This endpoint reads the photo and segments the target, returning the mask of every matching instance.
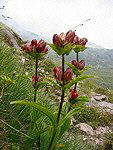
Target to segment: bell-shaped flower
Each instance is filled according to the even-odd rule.
[[[55,79],[58,81],[64,81],[64,83],[68,83],[71,79],[72,80],[73,73],[71,68],[67,68],[64,72],[64,76],[62,76],[62,68],[60,67],[55,67],[53,70]]]
[[[59,81],[63,80],[62,79],[62,68],[60,67],[55,67],[53,70],[55,79]]]
[[[46,42],[44,40],[40,40],[38,41],[35,39],[34,39],[30,42],[32,43],[28,43],[23,46],[22,45],[22,49],[26,51],[27,52],[41,53],[47,53],[48,52],[48,48],[46,46]]]
[[[77,98],[78,96],[78,94],[76,90],[72,89],[70,91],[70,99],[72,100]]]
[[[67,68],[65,72],[64,73],[64,82],[67,83],[71,80],[72,80],[73,74],[73,72],[71,68]]]
[[[81,40],[80,38],[79,44],[83,46],[85,46],[88,41],[86,38],[82,38]]]
[[[22,49],[26,52],[33,52],[33,46],[28,43],[24,45],[23,44]]]
[[[75,36],[75,32],[74,32],[70,30],[70,31],[67,32],[65,38],[65,42],[68,43],[73,43],[73,41]]]
[[[71,64],[72,62],[72,66],[73,64],[77,69],[82,70],[85,66],[85,61],[83,60],[78,61],[74,60],[72,60]]]
[[[64,47],[66,44],[73,43],[74,38],[75,36],[75,32],[74,32],[70,30],[70,32],[69,30],[66,34],[62,33],[60,35],[54,34],[53,37],[53,44],[60,47]]]
[[[37,46],[37,41],[38,40],[34,39],[31,41],[31,45],[33,46]]]

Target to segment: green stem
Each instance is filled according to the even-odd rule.
[[[65,90],[64,92],[63,88],[62,89],[62,91],[61,100],[58,112],[57,121],[57,127],[59,123],[59,122],[62,109],[64,100]],[[48,150],[53,150],[51,149],[56,135],[57,134],[57,130],[56,128],[53,132],[53,134],[49,145]],[[64,86],[64,69],[65,71],[64,64],[64,54],[62,54],[62,87],[63,87]]]
[[[53,142],[55,138],[57,131],[57,129],[53,131],[53,134],[49,145],[48,150],[51,150]]]

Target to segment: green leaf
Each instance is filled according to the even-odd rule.
[[[76,52],[80,52],[85,50],[86,48],[86,47],[81,45],[77,45],[72,49]]]
[[[47,54],[48,53],[40,53],[33,51],[35,52],[27,52],[28,54],[34,58],[37,58],[35,57],[39,58]]]
[[[37,82],[35,89],[36,88],[37,89],[41,86],[43,86],[48,84],[50,83],[46,82],[42,81],[43,82]]]
[[[53,44],[48,44],[51,48],[53,50],[59,55],[62,55],[63,53],[63,51],[64,49],[60,47],[56,46]]]
[[[79,101],[84,102],[89,102],[89,98],[86,96],[79,96],[78,98],[71,100],[70,101],[71,104],[75,104],[77,102],[81,102]]]
[[[52,78],[45,78],[44,80],[48,81],[50,85],[52,84],[59,88],[60,88],[59,84],[57,84],[55,80]]]
[[[64,120],[63,126],[62,124],[59,136],[59,140],[63,134],[67,131],[69,130],[71,122],[71,119],[69,117],[65,122]]]
[[[89,69],[90,68],[92,67],[89,66],[84,67],[81,71],[79,71],[80,76],[84,71],[85,71]]]
[[[68,44],[66,44],[63,50],[63,54],[67,54],[67,55],[71,52],[72,48],[72,44],[70,43]]]
[[[78,96],[80,97],[76,98],[76,101],[89,102],[89,98],[86,96]]]
[[[53,112],[50,112],[49,109],[46,108],[42,106],[37,104],[38,103],[32,102],[30,102],[25,100],[21,100],[19,101],[13,101],[9,104],[21,104],[33,107],[37,109],[47,116],[50,120],[54,128],[56,128],[57,127],[56,118],[53,114]]]
[[[94,76],[85,74],[80,76],[79,76],[71,81],[69,81],[71,82],[67,84],[63,87],[64,91],[66,89],[70,89],[71,86],[80,81],[88,78],[94,78]]]
[[[31,134],[28,134],[33,138],[31,139],[27,138],[25,142],[25,149],[31,148],[33,145],[37,140],[40,135],[44,133],[49,129],[50,129],[50,127],[46,127],[46,128],[38,130],[39,131],[35,130],[35,133],[33,130]]]
[[[73,65],[67,62],[64,63],[66,64],[72,69],[74,74],[79,75],[80,74],[78,69]]]
[[[71,52],[72,48],[72,44],[70,43],[68,44],[67,44],[63,47],[65,48],[63,48],[59,46],[57,46],[53,44],[48,44],[58,55],[67,54],[67,55]]]
[[[62,126],[67,120],[78,112],[78,111],[82,108],[78,107],[73,109],[69,112],[68,112],[66,116],[60,121],[59,126]]]

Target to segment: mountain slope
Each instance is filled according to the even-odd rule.
[[[18,36],[20,35],[18,35],[11,29],[6,25],[0,22],[0,39],[6,43],[10,46],[11,46],[19,50],[22,42],[22,39]]]

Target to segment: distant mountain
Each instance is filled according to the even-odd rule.
[[[88,42],[86,46],[87,46],[87,49],[83,52],[79,53],[79,59],[83,59],[85,60],[87,65],[89,65],[93,67],[100,68],[113,68],[113,49],[106,49],[102,47],[97,45],[94,43]],[[29,31],[24,30],[24,29],[15,22],[10,20],[11,21],[7,21],[7,25],[8,25],[24,40],[32,41],[30,40],[34,39],[38,39],[36,40],[44,39],[45,41],[50,43],[51,42],[50,38],[45,37],[41,36]],[[59,56],[54,53],[55,52],[51,50],[49,54],[49,56],[53,59],[54,57],[54,60],[59,60]],[[66,61],[70,62],[71,60],[76,59],[76,56],[73,51],[67,58],[66,56]]]
[[[101,48],[101,47],[99,48],[87,47],[87,48],[84,52],[80,52],[79,55],[79,57],[80,61],[81,59],[85,60],[86,64],[86,65],[91,66],[95,68],[113,68],[113,49],[109,49]],[[76,54],[75,52],[71,52],[67,57],[66,55],[66,60],[67,62],[71,62],[72,60],[76,60]],[[60,56],[59,56],[53,51],[51,51],[50,56],[52,60],[54,57],[54,60],[60,60]],[[89,42],[87,45],[88,46]],[[93,42],[92,45],[93,47]]]
[[[38,35],[30,31],[25,30],[22,26],[18,25],[18,23],[17,23],[13,20],[7,20],[7,21],[1,18],[0,17],[0,21],[7,25],[19,35],[22,39],[22,40],[27,41],[27,40],[30,41],[33,39],[37,39],[38,40],[43,39],[47,42],[48,42],[52,41],[47,37],[44,37],[40,35]]]

